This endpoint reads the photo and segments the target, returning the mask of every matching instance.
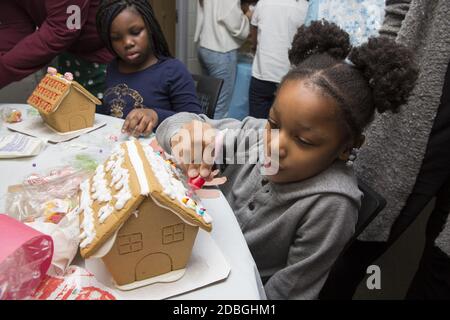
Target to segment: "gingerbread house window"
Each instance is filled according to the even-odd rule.
[[[162,229],[163,244],[168,244],[184,240],[185,225],[182,223],[174,225],[168,226]]]
[[[143,248],[142,233],[133,233],[135,234],[131,234],[119,236],[118,242],[119,248],[119,254],[122,255],[141,251]]]

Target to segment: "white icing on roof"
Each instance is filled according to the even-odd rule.
[[[90,184],[88,179],[80,185],[81,193],[80,199],[79,212],[83,211],[83,220],[80,226],[83,228],[83,232],[80,236],[81,241],[80,247],[83,248],[89,245],[94,239],[96,234],[94,220],[94,213],[91,207],[92,203],[92,200],[90,196]]]
[[[128,150],[128,154],[131,161],[131,163],[136,173],[138,180],[140,188],[140,194],[143,195],[148,195],[150,191],[149,189],[149,185],[142,160],[139,154],[136,146],[134,141],[127,141],[126,144]]]

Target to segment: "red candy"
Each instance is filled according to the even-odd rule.
[[[204,185],[206,181],[200,176],[195,177],[197,178],[189,178],[188,180],[188,184],[195,190],[201,189],[203,185]]]

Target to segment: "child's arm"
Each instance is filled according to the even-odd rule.
[[[245,133],[252,129],[257,130],[263,129],[265,124],[267,121],[262,119],[246,118],[242,121],[230,118],[218,120],[209,119],[206,115],[200,115],[183,112],[172,116],[161,123],[156,132],[156,137],[159,143],[167,153],[171,152],[170,140],[182,126],[195,120],[209,124],[212,127],[218,130],[230,129],[230,135],[233,131],[237,134],[233,137],[237,139],[238,133],[245,135]]]
[[[189,112],[197,114],[201,114],[202,109],[198,100],[194,83],[192,76],[182,62],[174,59],[171,62],[170,66],[166,72],[166,81],[168,88],[168,93],[172,109],[173,110],[168,110],[150,106],[158,114],[159,124],[169,117],[177,113],[184,112]]]
[[[179,61],[172,58],[169,62],[164,74],[164,82],[166,93],[170,102],[170,110],[156,107],[150,105],[135,109],[130,112],[127,117],[122,130],[137,137],[141,135],[147,136],[162,122],[167,118],[181,112],[187,112],[200,114],[202,110],[197,97],[193,80],[191,75],[184,65]]]
[[[13,81],[18,81],[42,68],[60,53],[69,48],[77,39],[82,31],[81,29],[88,19],[89,9],[89,1],[83,0],[75,0],[71,1],[63,0],[58,1],[47,1],[43,2],[44,10],[49,13],[46,19],[39,28],[32,33],[17,42],[13,48],[4,54],[0,54],[0,89]],[[80,28],[69,29],[67,25],[67,20],[69,15],[66,11],[72,5],[76,5],[80,10],[79,14]]]
[[[256,52],[258,43],[258,26],[260,18],[260,12],[258,4],[256,4],[251,20],[250,31],[250,36],[252,45],[252,49],[254,53]]]
[[[251,29],[251,42],[252,46],[251,48],[254,54],[256,52],[257,48],[257,43],[258,39],[257,33],[258,35],[258,28],[252,25],[250,31]]]
[[[239,144],[246,143],[245,137],[249,135],[253,135],[252,139],[256,133],[263,129],[267,121],[263,119],[256,119],[249,117],[241,121],[233,119],[229,119],[213,120],[204,115],[198,115],[190,113],[179,113],[165,120],[158,128],[156,132],[156,137],[159,143],[165,151],[171,154],[172,150],[171,139],[179,132],[181,128],[185,129],[190,126],[195,121],[199,121],[202,128],[203,134],[211,127],[217,131],[228,129],[224,138],[223,155],[231,156],[237,151],[245,149],[239,147]],[[208,137],[207,141],[202,141],[205,146],[214,141],[214,136]],[[190,133],[190,138],[192,142],[194,138],[194,134]],[[201,134],[201,138],[204,138]]]
[[[287,266],[273,275],[264,286],[269,299],[316,299],[327,278],[329,271],[337,258],[353,234],[357,219],[358,208],[354,202],[344,196],[330,193],[320,196],[308,210],[304,221],[298,228],[296,236],[291,245],[287,259]],[[304,201],[300,201],[291,210],[303,210],[298,205],[304,206]]]

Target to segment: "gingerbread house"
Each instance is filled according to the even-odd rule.
[[[162,154],[149,146],[134,140],[119,144],[105,163],[97,167],[95,175],[81,184],[80,188],[79,205],[71,214],[80,214],[80,249],[82,257],[87,258],[93,257],[102,258],[118,289],[127,290],[157,282],[175,281],[183,275],[192,251],[197,232],[201,228],[209,232],[212,227],[212,220],[200,203],[191,193],[180,170],[169,160],[165,160]]]
[[[88,128],[94,126],[95,110],[95,106],[102,103],[71,77],[67,77],[54,73],[47,73],[37,86],[26,102],[37,109],[45,123],[58,132],[64,133]]]

